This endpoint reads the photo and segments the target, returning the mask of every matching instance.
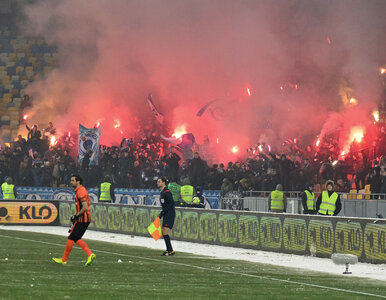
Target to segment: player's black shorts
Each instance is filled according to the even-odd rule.
[[[76,242],[82,238],[88,227],[90,223],[86,223],[76,222],[73,226],[70,232],[68,239],[72,240],[75,242]]]
[[[168,227],[166,228],[172,229],[174,224],[175,218],[175,211],[171,212],[170,212],[163,216],[163,220],[162,227]]]

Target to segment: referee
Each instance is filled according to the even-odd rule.
[[[169,230],[173,228],[175,217],[175,207],[173,198],[171,192],[167,188],[167,181],[165,177],[162,177],[157,180],[157,186],[161,191],[160,195],[160,199],[162,207],[162,211],[159,215],[160,218],[163,218],[162,229],[162,233],[166,246],[166,251],[161,256],[171,256],[175,254],[175,252],[172,247],[169,235]]]
[[[71,185],[75,190],[76,214],[71,217],[71,221],[73,225],[69,232],[70,234],[68,238],[66,246],[62,258],[53,258],[53,261],[59,264],[66,265],[68,257],[73,247],[74,242],[87,254],[88,258],[86,262],[85,266],[90,266],[96,257],[95,253],[92,253],[87,244],[81,239],[88,227],[91,221],[89,208],[90,204],[90,199],[86,188],[81,185],[83,181],[80,175],[71,175]]]

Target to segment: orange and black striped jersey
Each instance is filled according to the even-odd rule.
[[[89,223],[91,222],[91,218],[89,209],[90,205],[90,199],[87,191],[86,188],[81,185],[75,189],[75,194],[76,194],[75,198],[76,204],[76,213],[77,213],[81,210],[83,205],[82,203],[85,202],[88,204],[88,208],[83,214],[79,216],[78,222],[83,223]]]

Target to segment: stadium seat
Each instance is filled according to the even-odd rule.
[[[11,102],[12,100],[12,95],[8,93],[6,94],[4,94],[3,97],[3,102],[6,103]]]
[[[6,104],[6,105],[8,112],[11,107],[15,107],[15,105],[12,101]]]
[[[17,127],[18,128],[20,124],[20,121],[18,120],[11,120],[10,123],[11,128],[16,128]]]

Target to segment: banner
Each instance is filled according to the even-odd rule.
[[[92,152],[90,159],[90,165],[98,165],[100,157],[100,151],[99,147],[100,145],[101,127],[89,129],[79,124],[79,136],[78,145],[79,163],[81,163],[87,152]]]
[[[377,220],[376,225],[373,219],[316,216],[249,212],[245,211],[205,210],[201,209],[176,208],[176,217],[173,229],[170,232],[172,239],[208,244],[212,244],[303,255],[312,255],[329,258],[334,253],[349,253],[357,255],[360,262],[379,263],[386,263],[386,220]],[[158,215],[160,211],[160,207],[133,205],[127,205],[92,203],[90,209],[92,221],[90,229],[136,235],[149,237],[148,226]],[[60,201],[59,209],[60,224],[66,227],[70,225],[70,217],[75,211],[75,202]],[[29,213],[32,217],[32,209]]]
[[[58,225],[58,211],[57,202],[24,202],[8,200],[4,202],[0,201],[0,224],[12,224],[47,225]]]

